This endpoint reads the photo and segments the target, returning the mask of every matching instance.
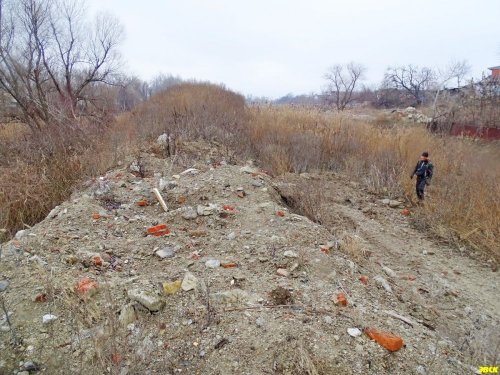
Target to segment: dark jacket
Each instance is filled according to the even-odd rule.
[[[432,178],[433,174],[433,167],[432,163],[428,160],[419,160],[417,163],[415,168],[411,176],[415,175],[420,179],[426,179],[430,180]]]

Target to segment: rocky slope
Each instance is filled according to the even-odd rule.
[[[217,150],[200,148],[196,160],[166,159],[150,154],[85,186],[69,200],[53,210],[46,219],[2,246],[0,265],[0,294],[4,312],[0,312],[0,374],[44,373],[49,374],[327,374],[458,374],[473,373],[477,367],[494,365],[493,345],[498,345],[499,302],[497,296],[498,274],[486,265],[461,255],[456,250],[435,242],[411,227],[409,218],[340,175],[292,175],[274,179],[251,165],[228,165]],[[323,226],[295,213],[287,205],[296,190],[311,183],[321,186],[328,204],[322,209],[331,219]],[[361,332],[365,327],[390,332],[403,340],[404,347],[392,353]],[[168,212],[163,211],[152,191],[157,187],[166,201]]]

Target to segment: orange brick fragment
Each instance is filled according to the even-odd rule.
[[[98,255],[96,255],[92,257],[92,263],[96,266],[102,266],[102,260],[100,256]]]
[[[112,360],[113,364],[120,364],[122,360],[122,356],[120,354],[116,353],[113,353],[111,357],[111,362]]]
[[[185,198],[184,196],[180,196],[178,199],[178,203],[180,204],[184,204],[186,199]]]
[[[41,293],[43,294],[40,294],[35,297],[35,301],[41,303],[43,303],[47,301],[47,295],[45,293]]]
[[[226,268],[237,268],[238,266],[238,264],[233,262],[230,262],[226,263],[221,263],[221,267]]]
[[[284,217],[285,215],[286,214],[282,211],[278,211],[277,210],[276,215],[280,217]]]
[[[160,224],[155,226],[154,226],[147,229],[147,234],[155,236],[159,236],[166,235],[170,234],[170,230],[168,228],[165,224]]]
[[[336,299],[336,303],[343,306],[347,306],[347,301],[346,297],[344,293],[337,293]]]
[[[363,331],[369,338],[376,341],[380,345],[389,351],[392,352],[398,351],[403,345],[403,340],[399,337],[387,332],[382,332],[371,328],[367,328]]]
[[[364,275],[363,275],[359,277],[359,281],[365,285],[369,284],[368,283],[368,277]]]
[[[136,205],[142,207],[146,206],[148,205],[148,201],[146,200],[140,200],[136,202]]]
[[[95,212],[91,214],[92,218],[92,219],[97,220],[100,218],[100,214],[96,212]]]
[[[86,294],[90,291],[95,290],[97,287],[97,282],[92,280],[88,278],[82,278],[77,284],[77,292],[82,295]]]

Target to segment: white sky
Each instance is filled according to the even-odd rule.
[[[323,76],[328,67],[336,63],[359,62],[367,67],[366,84],[379,84],[388,65],[413,64],[421,66],[441,67],[453,60],[467,60],[473,68],[473,75],[478,76],[489,67],[500,65],[500,0],[302,0],[90,0],[88,4],[91,12],[107,11],[118,17],[125,29],[125,39],[121,49],[128,72],[148,80],[160,72],[219,83],[246,95],[278,97],[291,93],[297,94],[321,91],[324,84]]]

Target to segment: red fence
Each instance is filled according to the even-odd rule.
[[[500,128],[492,128],[478,127],[467,125],[454,124],[450,131],[450,135],[455,136],[463,136],[477,138],[492,140],[496,140],[500,139]]]

